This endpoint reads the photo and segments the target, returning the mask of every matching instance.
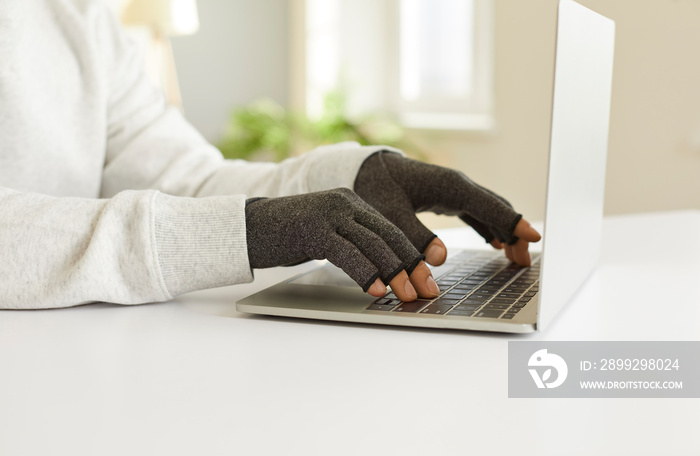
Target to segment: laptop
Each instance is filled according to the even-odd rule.
[[[615,30],[614,22],[570,0],[559,0],[558,12],[549,163],[542,251],[533,255],[532,266],[523,268],[508,262],[500,250],[449,250],[447,263],[432,270],[442,292],[437,298],[402,303],[390,290],[384,297],[378,299],[365,293],[337,267],[328,264],[279,283],[239,301],[236,308],[241,312],[256,314],[375,324],[523,333],[545,329],[595,269],[599,256],[603,211],[604,189],[613,65]]]

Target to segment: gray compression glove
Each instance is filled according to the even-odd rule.
[[[343,270],[366,291],[378,277],[387,285],[402,269],[410,272],[424,258],[400,230],[365,202],[350,189],[339,188],[326,191],[285,197],[249,199],[245,207],[247,241],[249,260],[252,268],[264,268],[296,264],[312,259],[327,259]]]
[[[512,245],[518,238],[512,233],[522,216],[514,211],[512,207],[505,199],[472,181],[461,172],[412,160],[390,152],[380,152],[369,157],[363,164],[355,180],[354,188],[356,193],[388,219],[402,230],[420,252],[424,252],[428,245],[436,236],[415,217],[416,212],[430,211],[439,214],[456,215],[475,229],[488,243],[495,239]]]

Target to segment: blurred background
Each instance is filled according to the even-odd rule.
[[[318,143],[347,139],[398,144],[414,157],[463,170],[469,177],[505,196],[531,220],[542,220],[543,214],[552,93],[557,0],[265,0],[132,0],[179,7],[183,24],[158,33],[150,21],[125,17],[125,10],[136,7],[128,0],[111,0],[112,5],[144,50],[145,59],[164,67],[162,40],[155,58],[148,36],[165,35],[172,48],[173,71],[160,69],[164,90],[171,92],[173,75],[180,88],[169,99],[183,108],[187,118],[212,142],[230,154],[255,159],[280,159],[289,154],[298,154]],[[616,20],[617,32],[606,190],[606,214],[693,209],[700,209],[700,4],[697,0],[579,0],[584,5]],[[454,223],[439,217],[426,217],[435,228]]]

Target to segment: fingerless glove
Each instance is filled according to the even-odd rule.
[[[340,188],[326,191],[285,197],[249,199],[245,207],[248,256],[252,268],[264,268],[296,264],[311,259],[327,259],[344,271],[366,291],[378,277],[387,285],[400,271],[405,270],[410,273],[424,256],[419,253],[403,232],[365,202],[350,189]]]
[[[462,173],[458,171],[405,158],[394,152],[380,152],[371,156],[363,163],[354,183],[354,190],[363,199],[403,231],[418,251],[423,253],[435,235],[422,224],[415,215],[417,212],[430,211],[438,214],[455,215],[474,228],[488,243],[495,239],[512,245],[518,238],[512,233],[522,216],[514,211],[510,203],[500,196],[474,182]]]

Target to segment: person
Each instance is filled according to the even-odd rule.
[[[426,262],[437,265],[445,261],[446,246],[416,220],[415,212],[426,210],[459,216],[516,263],[529,264],[528,243],[539,241],[539,235],[503,198],[476,184],[459,172],[410,160],[393,148],[343,143],[320,148],[277,164],[226,160],[147,82],[139,55],[122,33],[116,19],[99,0],[7,0],[0,11],[0,168],[0,308],[13,309],[66,307],[95,302],[130,304],[164,301],[190,291],[253,281],[253,269],[292,264],[325,257],[345,270],[370,295],[381,296],[389,284],[400,299],[407,301],[439,293]]]

